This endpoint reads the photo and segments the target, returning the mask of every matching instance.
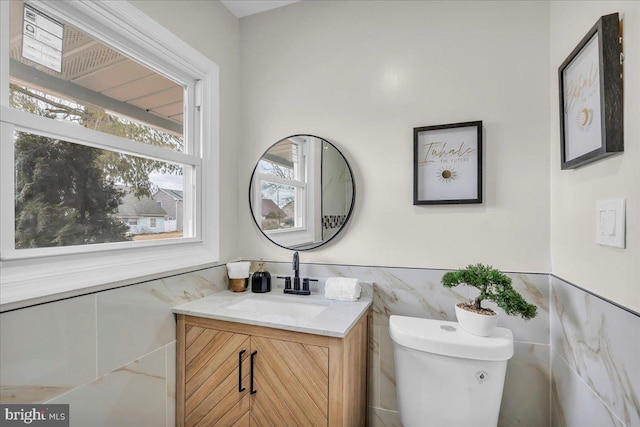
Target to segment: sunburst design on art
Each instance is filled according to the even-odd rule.
[[[576,124],[579,129],[587,129],[590,125],[592,121],[593,115],[593,111],[590,109],[585,107],[578,110],[576,114]]]
[[[450,183],[457,179],[457,171],[453,168],[445,167],[438,169],[437,177],[440,182],[449,183]]]

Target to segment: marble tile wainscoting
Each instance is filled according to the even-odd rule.
[[[0,402],[5,403],[71,403],[71,426],[105,426],[174,425],[175,397],[175,319],[171,311],[173,306],[228,289],[225,265],[207,269],[0,314]],[[517,290],[540,308],[538,318],[528,321],[503,315],[499,325],[512,329],[515,340],[515,355],[509,360],[499,426],[603,427],[608,426],[640,427],[640,316],[590,294],[558,278],[545,274],[509,273]],[[466,288],[446,289],[439,282],[446,270],[310,264],[300,266],[300,275],[318,278],[337,276],[354,277],[373,284],[373,303],[369,341],[369,425],[373,427],[401,426],[397,410],[392,341],[389,335],[389,316],[395,314],[455,321],[454,304],[469,297]],[[268,262],[265,267],[272,275],[272,288],[281,288],[283,283],[274,276],[290,274],[291,264],[287,262]]]
[[[175,355],[176,325],[172,307],[227,289],[228,281],[225,265],[210,268],[96,293],[11,311],[0,314],[0,403],[69,403],[71,426],[111,427],[116,426],[175,426]]]
[[[514,287],[539,308],[539,317],[528,322],[516,317],[503,316],[498,325],[512,329],[515,340],[515,353],[508,366],[499,423],[501,427],[521,426],[540,427],[606,427],[611,426],[640,427],[640,315],[604,300],[552,275],[510,273]],[[454,304],[467,298],[466,288],[446,289],[439,282],[446,270],[427,269],[301,264],[301,275],[322,278],[333,276],[355,277],[373,284],[373,319],[370,329],[369,376],[369,425],[373,427],[401,427],[397,410],[392,341],[389,336],[388,319],[393,314],[455,321]],[[290,263],[267,263],[267,270],[280,275],[290,274]]]
[[[550,275],[551,293],[551,339],[553,380],[552,387],[552,426],[557,427],[571,426],[598,427],[618,426],[640,427],[640,314],[626,310],[555,277]]]
[[[305,277],[324,278],[335,276],[354,277],[373,284],[373,313],[369,339],[370,344],[368,385],[369,391],[369,425],[373,427],[401,426],[397,410],[397,406],[392,341],[389,334],[389,316],[394,314],[455,321],[454,304],[469,298],[466,287],[447,289],[440,284],[440,279],[447,270],[307,264],[300,264],[300,274]],[[499,425],[541,427],[550,425],[550,389],[551,377],[549,355],[549,279],[547,274],[509,274],[516,289],[538,306],[539,314],[535,319],[527,321],[511,316],[502,316],[499,325],[512,329],[516,343],[514,357],[509,361]],[[282,287],[282,281],[275,279],[275,275],[287,275],[291,273],[291,264],[269,262],[264,265],[274,279],[272,286]],[[253,264],[252,271],[257,268]]]

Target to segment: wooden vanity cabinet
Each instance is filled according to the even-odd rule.
[[[366,417],[367,318],[365,313],[343,339],[183,315],[178,315],[177,334],[177,363],[176,426],[193,426],[364,426]]]

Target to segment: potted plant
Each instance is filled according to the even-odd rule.
[[[475,335],[488,336],[497,325],[498,315],[494,310],[482,307],[482,300],[493,301],[508,315],[518,315],[527,320],[537,316],[537,307],[529,303],[512,287],[510,278],[498,270],[482,264],[475,264],[459,270],[445,273],[442,278],[441,283],[446,287],[451,288],[461,284],[473,287],[479,290],[480,294],[470,303],[457,303],[456,308],[456,316],[461,327],[466,331]]]

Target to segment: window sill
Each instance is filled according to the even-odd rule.
[[[265,233],[267,237],[279,245],[286,247],[293,247],[311,244],[315,242],[311,231],[306,228],[295,228],[293,229],[273,230]]]
[[[105,257],[87,257],[80,259],[74,256],[62,261],[58,258],[10,261],[1,262],[2,275],[0,279],[0,312],[7,311],[129,285],[219,265],[215,260],[214,254],[198,243],[197,247],[174,248],[160,256],[156,253],[143,256],[133,256],[129,254],[120,254],[110,257],[105,262]],[[77,268],[78,264],[82,264],[82,268]]]

